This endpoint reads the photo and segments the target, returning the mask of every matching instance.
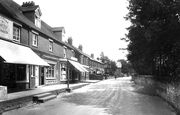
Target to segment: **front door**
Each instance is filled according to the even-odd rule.
[[[39,80],[40,85],[44,85],[44,67],[40,67],[40,80],[39,78],[40,82]]]
[[[37,66],[35,66],[35,85],[36,87],[39,86],[39,67]]]

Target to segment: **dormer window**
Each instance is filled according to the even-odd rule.
[[[41,28],[41,18],[40,20],[41,13],[39,7],[37,10],[36,8],[35,15],[35,25],[39,28]]]
[[[41,28],[41,20],[39,16],[35,15],[35,25],[39,28]]]
[[[35,24],[36,27],[41,28],[41,19],[40,18],[42,14],[40,9],[39,5],[34,5],[36,4],[32,1],[30,2],[23,2],[22,7],[21,5],[20,10],[24,15],[25,16],[31,21]]]
[[[62,33],[62,41],[66,40],[65,34],[65,30],[63,28]]]

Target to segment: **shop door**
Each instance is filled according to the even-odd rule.
[[[40,77],[39,81],[40,85],[44,85],[45,76],[44,75],[44,67],[40,67]]]
[[[39,67],[37,66],[35,66],[35,85],[36,87],[39,86]]]

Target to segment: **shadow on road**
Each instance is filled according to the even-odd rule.
[[[87,87],[86,89],[82,89],[73,93],[68,95],[64,95],[62,98],[64,102],[76,104],[78,106],[91,106],[95,108],[102,108],[104,109],[106,113],[114,115],[120,115],[118,114],[127,115],[156,115],[172,115],[168,108],[167,104],[166,104],[160,99],[156,97],[156,92],[155,87],[149,86],[142,86],[135,84],[131,81],[128,79],[118,79],[114,80],[110,80],[104,81],[95,85]]]
[[[132,91],[140,94],[152,96],[156,96],[156,90],[155,86],[153,87],[152,85],[150,86],[151,85],[147,86],[142,86],[135,84],[132,86],[134,87],[134,91]]]

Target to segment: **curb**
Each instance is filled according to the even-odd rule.
[[[33,96],[36,94],[31,95],[27,96],[14,99],[0,102],[0,115],[4,112],[20,108],[29,104],[32,104],[33,103],[32,99],[33,101]],[[61,88],[63,89],[59,89],[48,91],[37,93],[38,94],[49,92],[54,93],[52,94],[59,95],[61,93],[66,92],[66,88]],[[70,87],[72,90],[80,88],[90,84],[91,83],[87,83],[87,84],[78,85],[76,86],[72,86]]]

